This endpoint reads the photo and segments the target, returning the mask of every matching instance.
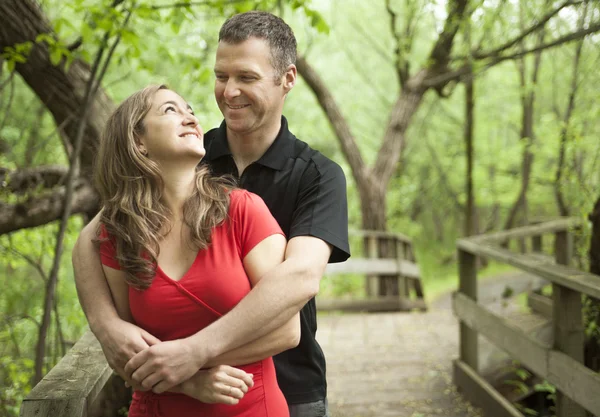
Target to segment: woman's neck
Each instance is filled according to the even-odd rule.
[[[162,175],[164,186],[163,198],[165,203],[169,208],[173,214],[173,222],[181,219],[183,212],[183,207],[188,198],[192,195],[195,184],[195,178],[196,174],[195,170],[187,170],[183,172],[174,168],[172,169],[162,170],[163,174]]]

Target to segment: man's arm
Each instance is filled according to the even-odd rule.
[[[287,323],[273,331],[249,343],[227,352],[208,361],[203,367],[208,368],[220,365],[240,366],[245,364],[252,363],[277,354],[297,346],[300,340],[299,321],[299,315],[295,315]]]
[[[152,344],[160,341],[135,325],[120,319],[116,309],[107,283],[102,268],[99,251],[93,240],[96,236],[100,215],[97,215],[90,223],[83,228],[73,249],[72,256],[77,293],[82,307],[92,331],[99,341],[110,366],[129,383],[134,383],[125,374],[123,370],[127,361],[137,353]]]
[[[205,362],[272,332],[286,323],[311,299],[318,293],[320,281],[331,252],[331,247],[321,239],[308,236],[299,236],[290,240],[286,250],[285,261],[273,270],[265,275],[256,286],[233,310],[190,338],[196,357]]]

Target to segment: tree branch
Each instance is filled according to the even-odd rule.
[[[595,33],[600,31],[600,22],[596,22],[586,29],[582,29],[559,38],[549,43],[540,45],[530,49],[517,53],[511,55],[498,57],[492,60],[488,66],[489,67],[493,66],[501,62],[518,58],[533,53],[558,46],[576,40],[583,38],[590,34]]]
[[[303,56],[297,56],[297,69],[313,92],[330,123],[335,132],[343,152],[347,159],[354,177],[358,183],[363,183],[359,186],[368,186],[368,168],[365,163],[352,133],[333,96],[321,78],[309,64]]]
[[[397,15],[391,7],[390,0],[386,0],[385,4],[387,12],[390,18],[390,25],[391,33],[394,39],[395,43],[394,53],[395,71],[397,75],[400,87],[403,88],[407,79],[407,75],[403,69],[404,65],[404,59],[402,55],[401,45],[401,41],[396,29],[397,23]]]
[[[463,21],[468,2],[468,0],[452,0],[448,6],[450,10],[444,24],[444,27],[437,40],[430,54],[431,69],[439,69],[444,68],[448,65],[453,42],[460,25]]]
[[[147,8],[154,10],[168,9],[177,8],[189,7],[200,6],[216,6],[218,2],[210,1],[191,1],[189,2],[180,2],[169,4],[143,6]],[[244,3],[248,0],[229,0],[227,1],[219,1],[217,5],[229,5],[241,3]]]
[[[23,194],[39,187],[46,188],[50,188],[61,185],[68,172],[68,167],[57,165],[48,165],[30,168],[26,168],[18,170],[10,170],[6,168],[0,167],[0,180],[2,180],[0,190],[6,189],[8,191],[17,194]]]
[[[32,197],[23,202],[12,204],[0,202],[0,235],[12,232],[20,229],[37,227],[59,219],[64,209],[65,188],[61,187],[51,192],[45,193],[40,196]],[[95,191],[87,182],[81,181],[76,186],[71,204],[71,210],[72,214],[89,213],[98,209],[99,198]]]
[[[479,69],[474,76],[476,76],[504,61],[517,59],[533,53],[539,52],[543,50],[553,48],[569,42],[583,38],[588,35],[600,31],[600,22],[597,22],[587,28],[572,33],[559,38],[549,43],[539,45],[533,48],[521,51],[511,55],[488,58],[489,60],[484,67]],[[450,72],[438,74],[434,73],[425,80],[422,85],[426,88],[438,88],[452,81],[456,81],[468,73],[468,66],[464,65]]]
[[[544,27],[549,20],[556,15],[563,9],[570,6],[581,4],[581,1],[566,0],[566,1],[544,16],[535,24],[531,26],[516,37],[491,51],[481,53],[473,52],[473,58],[478,60],[497,56],[502,52],[519,43],[532,33]]]

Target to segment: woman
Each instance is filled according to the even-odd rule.
[[[99,239],[102,264],[119,315],[143,328],[164,342],[191,343],[191,337],[234,307],[267,271],[283,261],[286,242],[282,232],[260,197],[236,188],[228,181],[210,176],[208,167],[198,165],[205,153],[202,131],[190,107],[179,95],[163,86],[150,86],[128,97],[110,117],[102,137],[97,161],[96,182],[103,201]],[[220,367],[200,371],[170,392],[159,394],[135,390],[129,417],[144,416],[219,416],[288,417],[288,407],[277,384],[272,359],[252,358],[254,362],[248,364],[248,351],[256,352],[256,346],[247,346],[228,353],[207,365]],[[279,330],[281,342],[272,354],[294,347],[299,341],[299,320],[297,316]],[[221,364],[240,365],[235,368]]]

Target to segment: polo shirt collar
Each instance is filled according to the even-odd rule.
[[[293,141],[294,137],[289,130],[286,118],[282,115],[280,130],[275,140],[263,155],[255,163],[277,170],[283,170],[287,161],[293,154]],[[227,142],[227,130],[225,120],[219,127],[213,140],[212,140],[210,152],[207,159],[212,161],[225,156],[232,155]]]

